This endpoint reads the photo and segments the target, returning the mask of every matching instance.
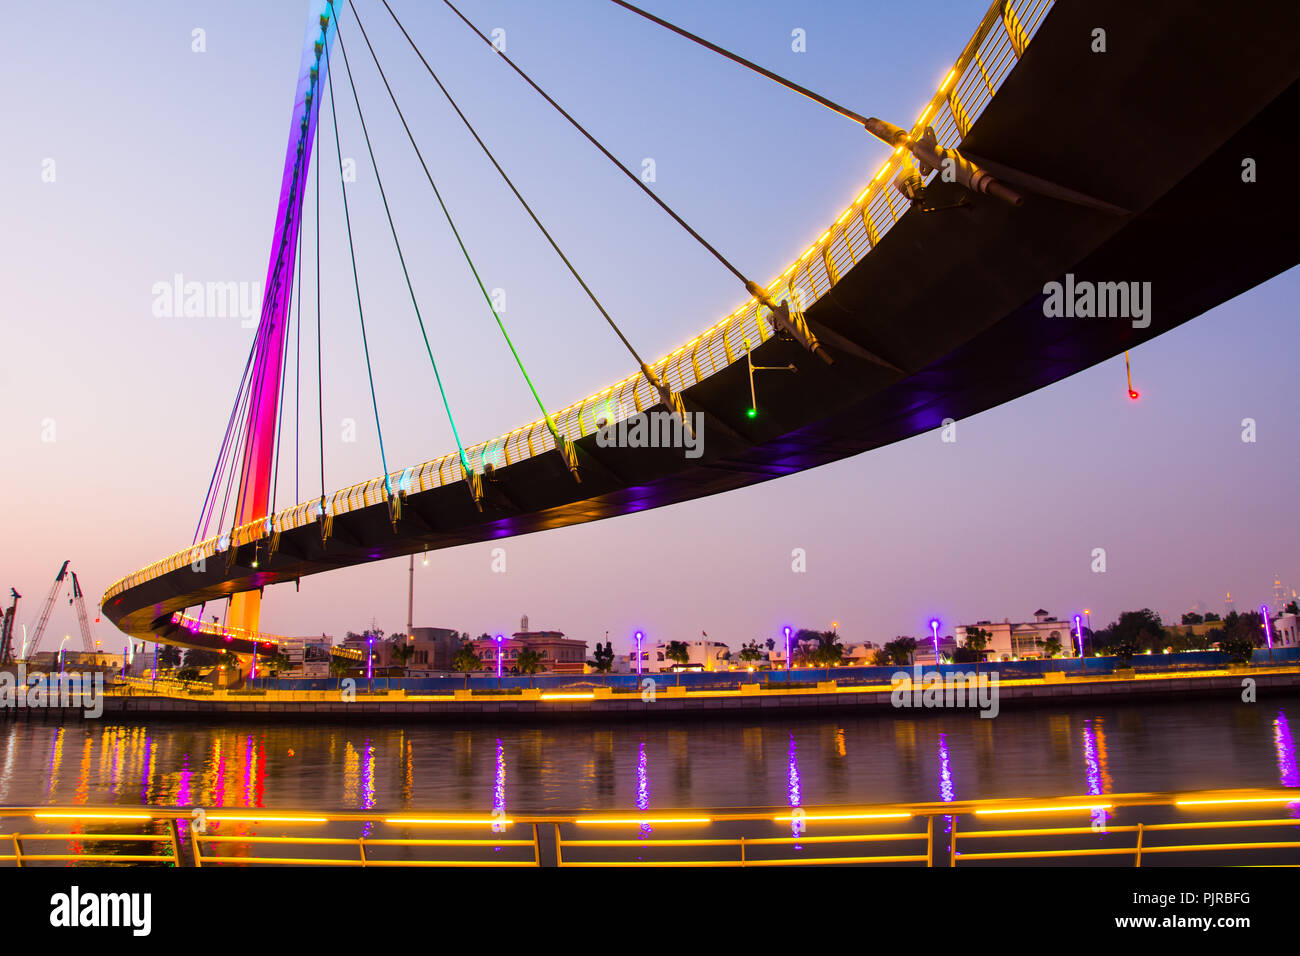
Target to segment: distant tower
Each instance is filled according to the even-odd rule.
[[[1225,602],[1225,614],[1232,614],[1235,610],[1235,604],[1230,591],[1226,593]]]
[[[527,614],[521,616],[520,627],[521,632],[525,633],[529,633],[529,620]]]
[[[1280,574],[1275,579],[1273,590],[1274,601],[1273,602],[1273,610],[1277,613],[1281,612],[1286,603],[1285,590],[1280,580]]]

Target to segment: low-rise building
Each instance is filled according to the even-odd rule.
[[[542,671],[560,674],[582,674],[586,667],[588,642],[566,637],[561,630],[543,630],[533,631],[528,628],[528,620],[525,615],[521,620],[521,629],[499,643],[493,638],[479,638],[472,641],[473,649],[482,663],[482,670],[495,671],[498,651],[500,650],[503,673],[508,673],[515,665],[521,651],[530,650],[538,654],[541,660]]]
[[[955,628],[957,641],[964,645],[966,641],[966,630],[967,626],[978,627],[992,635],[985,646],[986,658],[990,660],[1031,659],[1046,656],[1042,643],[1054,638],[1061,644],[1060,656],[1069,657],[1077,656],[1078,652],[1071,622],[1059,620],[1040,607],[1034,614],[1034,621],[1012,622],[1008,618],[999,623],[983,620],[970,625],[962,624]],[[924,641],[920,641],[918,648],[918,659],[921,652]],[[932,648],[929,655],[933,658]]]

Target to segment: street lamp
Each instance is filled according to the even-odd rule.
[[[930,622],[932,630],[936,670],[940,664],[939,652],[939,642],[938,631],[940,623],[937,618],[933,618]]]
[[[1078,649],[1078,653],[1081,663],[1081,670],[1085,666],[1083,662],[1084,658],[1084,650],[1082,630],[1082,619],[1080,615],[1076,614],[1074,620]]]
[[[791,629],[788,625],[784,627],[785,647],[785,659],[787,674],[791,667],[791,647],[790,643],[791,635]]]
[[[636,646],[636,650],[637,672],[639,678],[642,673],[642,652],[643,632],[638,630],[635,634]]]
[[[494,638],[497,645],[497,656],[496,667],[498,683],[498,688],[500,688],[500,682],[502,674],[502,649],[503,635],[499,633]]]
[[[1263,622],[1262,626],[1265,632],[1267,647],[1268,645],[1270,663],[1273,662],[1272,648],[1273,649],[1270,624],[1270,611],[1268,605],[1261,605],[1261,614]]]

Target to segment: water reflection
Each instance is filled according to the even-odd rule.
[[[946,733],[939,733],[939,797],[942,802],[952,802],[954,798],[954,789]],[[952,832],[953,816],[947,814],[944,818],[944,832],[950,836]],[[946,849],[951,850],[951,842]]]
[[[638,752],[636,772],[636,809],[643,811],[648,810],[650,805],[650,791],[645,741],[641,740],[638,745]],[[653,833],[653,828],[647,821],[641,821],[639,831],[639,838],[645,840]]]
[[[791,821],[792,836],[797,837],[801,835],[805,827],[803,814],[797,811],[802,805],[802,787],[798,759],[798,746],[794,734],[789,733],[789,746],[787,754],[787,797],[788,805],[792,808]],[[797,843],[794,847],[797,851],[800,847]]]
[[[1300,787],[1300,769],[1298,769],[1294,740],[1284,710],[1279,710],[1274,722],[1274,736],[1280,784],[1289,787]],[[1300,802],[1287,804],[1292,816],[1300,816]]]
[[[403,728],[289,724],[211,726],[163,722],[129,725],[16,721],[0,731],[0,801],[10,805],[99,805],[110,803],[174,806],[360,809],[440,808],[482,813],[490,792],[493,812],[509,803],[515,813],[597,810],[648,813],[652,804],[677,807],[805,806],[956,800],[956,779],[962,780],[962,798],[1053,796],[1087,793],[1300,785],[1293,729],[1288,722],[1300,698],[1289,697],[1274,711],[1243,703],[1206,701],[1140,707],[1004,712],[998,719],[880,716],[656,724],[443,727],[415,724]],[[1102,828],[1115,818],[1099,809],[1093,819]],[[1195,746],[1169,746],[1168,741],[1193,741]]]
[[[1096,730],[1091,719],[1084,719],[1083,742],[1088,792],[1091,796],[1111,792],[1111,783],[1107,765],[1104,734],[1101,728],[1101,719],[1098,717]],[[1091,809],[1092,826],[1095,831],[1106,833],[1106,823],[1111,813],[1104,807],[1098,806]]]

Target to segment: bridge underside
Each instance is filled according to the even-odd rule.
[[[1031,195],[1019,209],[977,196],[964,208],[906,214],[878,245],[806,312],[810,318],[905,370],[902,376],[825,342],[837,361],[831,368],[793,343],[775,337],[754,350],[755,365],[797,365],[798,373],[760,376],[760,416],[748,419],[749,387],[744,358],[685,391],[688,409],[706,413],[702,458],[686,459],[680,449],[599,448],[592,435],[577,442],[583,468],[579,485],[554,452],[503,467],[485,482],[487,500],[479,513],[464,483],[408,496],[396,533],[384,505],[337,516],[327,543],[314,526],[283,533],[277,553],[252,568],[252,546],[241,548],[229,569],[223,554],[200,571],[180,569],[127,590],[107,603],[103,611],[127,633],[192,646],[250,650],[249,646],[176,629],[171,613],[242,591],[370,561],[567,526],[716,494],[859,454],[999,405],[1088,368],[1211,309],[1300,262],[1289,166],[1300,150],[1300,13],[1286,4],[1063,2],[1053,8],[1020,62],[962,143],[964,151],[1129,209],[1124,217]],[[1066,275],[1097,282],[1151,282],[1151,326],[1141,330],[1122,318],[1045,318],[1043,285]],[[963,197],[958,187],[935,183],[926,203],[941,206]],[[1108,52],[1091,53],[1091,31],[1100,25],[1108,31]],[[1242,182],[1242,162],[1255,159],[1260,182]]]

